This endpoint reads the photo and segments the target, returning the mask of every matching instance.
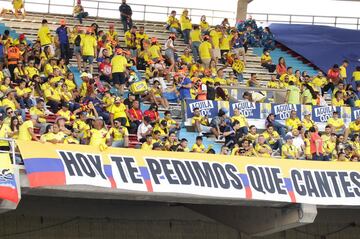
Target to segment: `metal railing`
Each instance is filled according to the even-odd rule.
[[[0,153],[8,153],[10,156],[12,160],[13,165],[16,165],[17,164],[16,159],[16,155],[20,155],[18,154],[20,153],[16,152],[16,144],[14,139],[10,138],[0,138],[0,141],[7,141],[9,144],[9,149],[8,151],[2,150],[0,150]]]
[[[133,13],[133,20],[165,22],[171,11],[173,10],[177,11],[178,15],[183,11],[184,7],[176,6],[165,6],[146,4],[137,4],[129,2],[131,3],[127,3],[131,6]],[[68,0],[64,1],[58,0],[24,0],[25,4],[25,11],[33,12],[63,14],[71,15],[75,4],[77,0]],[[89,16],[117,19],[120,17],[119,8],[121,1],[114,2],[109,0],[105,1],[99,0],[82,0],[82,5],[89,14]],[[202,15],[206,16],[210,25],[219,24],[224,18],[228,18],[231,23],[235,23],[235,12],[233,11],[216,10],[212,9],[191,8],[187,8],[189,11],[189,15],[193,23],[199,23]],[[3,6],[7,5],[6,8],[11,8],[10,0],[0,0],[0,5]]]
[[[360,17],[355,17],[333,16],[326,16],[304,15],[280,14],[256,13],[248,13],[248,16],[250,16],[258,22],[273,23],[299,24],[320,25],[332,26],[337,27],[353,29],[360,30]]]

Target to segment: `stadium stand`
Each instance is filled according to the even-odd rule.
[[[87,144],[104,150],[108,147],[135,147],[144,150],[159,150],[269,157],[273,156],[291,159],[346,161],[358,161],[360,149],[360,119],[345,123],[339,107],[358,106],[358,91],[349,87],[350,73],[357,83],[360,79],[360,68],[356,72],[346,72],[347,60],[333,67],[323,76],[315,69],[277,46],[270,29],[257,26],[255,19],[249,19],[232,27],[224,21],[213,27],[205,22],[191,23],[186,9],[180,14],[172,13],[166,22],[134,21],[125,34],[122,25],[112,19],[87,17],[83,19],[80,25],[74,16],[28,13],[22,20],[5,13],[1,20],[0,30],[4,55],[0,55],[2,104],[2,123],[0,137],[56,143]],[[305,110],[307,106],[331,108],[322,126],[317,125],[312,117],[312,110]],[[232,106],[247,103],[265,110],[253,118],[244,116],[244,111]],[[267,108],[275,109],[279,105],[287,105],[286,117],[278,119],[277,114]],[[2,151],[9,148],[8,142],[2,141]],[[286,60],[278,65],[279,58]]]

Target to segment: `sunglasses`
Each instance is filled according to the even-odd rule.
[[[12,111],[8,111],[7,114],[12,114],[14,112]]]

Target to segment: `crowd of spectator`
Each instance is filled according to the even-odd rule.
[[[109,24],[108,29],[102,29],[95,23],[85,27],[82,23],[88,15],[78,0],[74,10],[74,16],[81,24],[70,27],[64,19],[60,20],[58,28],[54,32],[50,31],[47,20],[43,19],[35,42],[30,43],[22,33],[17,39],[11,38],[8,30],[1,36],[0,49],[0,87],[1,97],[0,138],[12,138],[22,140],[71,144],[85,144],[105,149],[109,147],[129,147],[131,134],[135,136],[142,150],[161,150],[183,152],[214,153],[213,148],[203,145],[203,137],[215,137],[217,142],[224,142],[220,154],[267,157],[279,155],[283,158],[292,159],[347,161],[358,161],[360,150],[360,118],[347,127],[336,111],[329,120],[324,133],[320,133],[309,112],[301,122],[294,111],[284,124],[275,120],[275,115],[270,114],[265,121],[266,129],[263,133],[248,122],[238,109],[234,109],[234,116],[230,118],[225,110],[220,110],[217,116],[211,119],[201,115],[199,109],[195,109],[191,123],[198,136],[195,144],[189,147],[187,138],[179,139],[180,123],[173,118],[175,112],[170,103],[180,104],[184,99],[238,101],[224,86],[236,86],[244,83],[249,87],[261,87],[260,82],[254,72],[245,83],[243,73],[247,64],[246,51],[249,46],[264,46],[264,53],[261,58],[261,66],[272,72],[276,72],[268,83],[268,88],[288,88],[285,104],[327,105],[324,95],[329,92],[333,106],[359,106],[360,84],[356,84],[356,91],[351,88],[351,81],[360,82],[360,69],[354,72],[351,80],[347,75],[348,61],[344,61],[341,66],[334,65],[324,77],[321,71],[317,76],[310,76],[305,72],[295,71],[280,57],[278,64],[273,64],[270,53],[274,46],[274,37],[269,28],[260,28],[252,18],[231,27],[227,19],[214,27],[207,23],[206,16],[202,16],[199,24],[193,24],[188,12],[185,8],[178,19],[176,11],[172,11],[166,22],[165,30],[169,31],[169,36],[163,44],[155,37],[148,36],[144,26],[133,25],[131,7],[123,0],[119,10],[124,33],[117,33],[115,23]],[[241,99],[253,102],[263,102],[267,98],[260,92],[246,91]],[[81,84],[77,85],[73,74],[67,67],[75,55],[77,68],[81,73]],[[0,141],[0,150],[10,149],[8,141]],[[150,106],[144,112],[140,107],[145,103]],[[159,107],[166,112],[160,118]],[[180,51],[180,40],[186,49]],[[124,36],[125,43],[120,42],[120,36]]]

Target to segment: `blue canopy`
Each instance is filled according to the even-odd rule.
[[[350,78],[352,73],[359,64],[360,67],[360,31],[356,30],[351,30],[326,26],[307,25],[297,24],[271,24],[270,28],[274,35],[276,40],[287,47],[305,58],[321,69],[325,73],[335,64],[341,65],[342,61],[346,59],[350,64],[347,71],[348,73],[348,78]]]

